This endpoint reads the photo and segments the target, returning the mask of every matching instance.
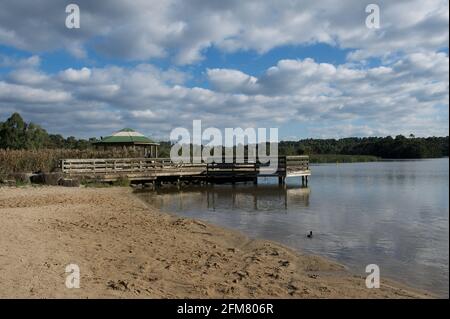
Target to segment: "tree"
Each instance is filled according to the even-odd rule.
[[[62,148],[81,149],[81,150],[90,148],[97,139],[93,138],[88,140],[78,139],[72,136],[65,139],[62,135],[56,134],[48,134],[47,131],[37,124],[31,122],[27,124],[18,113],[14,113],[4,123],[0,122],[0,148],[19,149],[36,149],[49,148],[53,149]]]
[[[2,125],[0,129],[0,148],[6,148],[17,149],[24,148],[25,136],[26,125],[19,113],[13,113],[11,117],[6,120]]]
[[[49,137],[49,141],[48,148],[64,148],[65,144],[65,140],[63,136],[59,134],[50,134]]]
[[[38,125],[37,125],[33,123],[30,123],[26,126],[25,133],[24,148],[29,149],[38,149],[47,147],[49,143],[49,137],[47,132]]]

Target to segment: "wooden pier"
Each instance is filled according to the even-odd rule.
[[[175,162],[165,158],[122,158],[100,159],[63,159],[60,163],[61,172],[68,177],[75,177],[86,180],[100,182],[112,182],[125,178],[134,183],[152,183],[157,184],[166,182],[173,183],[231,183],[252,181],[256,184],[259,177],[277,177],[280,184],[284,184],[286,177],[294,176],[301,177],[303,185],[307,185],[308,178],[311,174],[308,156],[279,156],[276,170],[269,170],[269,165],[260,162],[238,161],[231,163],[209,163]]]

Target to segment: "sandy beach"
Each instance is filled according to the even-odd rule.
[[[202,222],[161,213],[150,207],[132,194],[132,190],[127,188],[88,188],[32,187],[21,188],[9,187],[0,188],[0,298],[7,298],[425,298],[433,296],[404,287],[398,283],[382,280],[381,289],[366,289],[365,278],[351,274],[341,265],[317,256],[300,254],[273,242],[251,239],[239,233]],[[65,267],[71,263],[79,265],[81,274],[80,289],[68,289],[65,285],[66,276]]]

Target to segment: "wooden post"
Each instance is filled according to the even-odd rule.
[[[235,165],[233,162],[232,167],[232,182],[233,186],[235,183],[235,174],[234,169]]]

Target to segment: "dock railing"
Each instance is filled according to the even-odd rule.
[[[164,170],[171,169],[177,169],[200,168],[205,167],[205,164],[201,164],[185,163],[181,162],[177,163],[172,162],[169,158],[112,158],[110,159],[65,159],[61,160],[60,164],[62,172],[68,174],[87,174],[92,173],[99,174],[106,173],[104,174],[113,173],[136,173],[140,172]]]
[[[168,158],[115,158],[105,159],[62,159],[60,162],[60,167],[63,173],[71,175],[88,174],[142,173],[148,172],[165,171],[174,173],[194,170],[200,172],[206,172],[206,174],[217,174],[220,172],[224,174],[249,174],[264,175],[264,173],[269,167],[271,163],[263,163],[246,159],[235,159],[233,163],[207,163],[175,162]],[[309,156],[280,156],[273,158],[267,158],[273,160],[277,159],[278,165],[273,175],[286,176],[293,172],[301,172],[309,171]]]

